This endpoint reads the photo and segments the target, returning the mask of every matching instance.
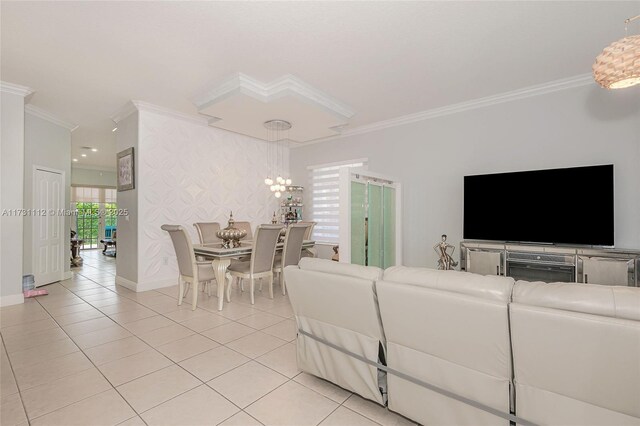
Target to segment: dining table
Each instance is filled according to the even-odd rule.
[[[218,311],[223,310],[225,281],[227,268],[230,264],[232,259],[242,257],[250,256],[253,249],[253,241],[248,240],[240,242],[240,246],[233,248],[224,248],[221,243],[194,244],[193,248],[196,255],[212,261],[213,268],[217,283]],[[308,249],[315,246],[315,241],[311,240],[303,240],[302,249]],[[276,252],[282,252],[284,245],[283,241],[276,244]]]

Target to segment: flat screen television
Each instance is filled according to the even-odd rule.
[[[464,239],[604,246],[614,246],[614,174],[613,165],[593,166],[464,176],[464,208],[463,235]]]

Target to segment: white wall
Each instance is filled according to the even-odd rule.
[[[77,186],[107,187],[116,187],[116,172],[112,171],[89,169],[78,167],[71,167],[71,184]],[[114,165],[115,163],[115,157],[114,159]]]
[[[148,111],[139,111],[139,120],[136,179],[137,201],[137,272],[136,289],[140,291],[175,284],[178,272],[175,253],[169,235],[159,228],[164,224],[179,224],[187,229],[194,242],[198,241],[193,222],[216,221],[224,227],[227,223],[229,212],[233,210],[234,218],[239,221],[250,221],[254,229],[257,225],[270,222],[273,211],[277,212],[278,202],[263,182],[267,173],[268,165],[266,160],[267,144],[257,139]],[[120,277],[122,263],[128,257],[121,252],[120,240],[122,229],[119,220],[117,269]],[[125,202],[122,196],[132,191],[118,193],[119,209],[134,204]],[[118,138],[123,126],[118,123]],[[118,151],[126,148],[118,144]],[[288,152],[284,160],[288,163]]]
[[[24,96],[1,91],[0,116],[1,126],[0,135],[0,212],[7,210],[23,208],[24,145]],[[22,303],[24,299],[22,295],[23,235],[24,217],[2,214],[0,218],[0,306]]]
[[[459,247],[462,231],[463,175],[613,163],[615,167],[615,243],[620,248],[640,248],[640,94],[638,88],[619,91],[605,91],[596,84],[491,106],[405,125],[291,149],[291,172],[296,182],[307,182],[308,176],[306,166],[365,157],[369,159],[369,170],[398,177],[403,185],[403,255],[405,265],[436,267],[437,256],[431,247],[439,241],[441,233],[447,234],[451,243]],[[576,214],[588,206],[588,200],[577,200]],[[517,214],[517,206],[505,206],[505,214]]]
[[[24,144],[24,208],[29,209],[33,208],[33,166],[39,166],[64,171],[65,187],[65,201],[62,208],[70,208],[71,143],[71,130],[26,112],[25,117]],[[33,263],[33,221],[31,216],[26,216],[24,220],[23,274],[33,274],[34,270]],[[70,271],[70,241],[71,217],[65,215],[63,233],[63,238],[66,254],[60,261],[64,263],[63,270]]]
[[[118,217],[117,252],[116,263],[117,283],[124,284],[131,288],[138,282],[138,208],[139,178],[137,174],[139,166],[138,122],[139,118],[138,112],[135,112],[118,123],[118,128],[116,136],[116,144],[117,152],[133,147],[134,149],[135,173],[134,177],[135,189],[117,192],[118,209],[128,209],[129,215]]]

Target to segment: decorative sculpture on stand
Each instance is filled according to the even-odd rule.
[[[456,247],[446,242],[447,235],[443,234],[441,242],[434,245],[434,249],[439,256],[438,265],[438,270],[453,270],[459,263],[455,262],[452,256]],[[450,254],[447,250],[451,249]]]
[[[235,220],[234,222],[232,211],[230,215],[227,227],[223,229],[216,232],[217,237],[221,239],[223,248],[235,248],[241,246],[240,240],[247,235],[247,231],[238,229],[234,227]]]

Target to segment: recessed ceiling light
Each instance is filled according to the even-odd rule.
[[[114,132],[119,128],[116,127],[115,126],[112,130],[112,132]]]
[[[81,154],[82,157],[87,157],[87,154]]]
[[[99,150],[96,148],[92,148],[91,150],[92,152],[96,152]]]
[[[74,162],[78,162],[78,159],[77,158],[73,158],[72,161]]]

